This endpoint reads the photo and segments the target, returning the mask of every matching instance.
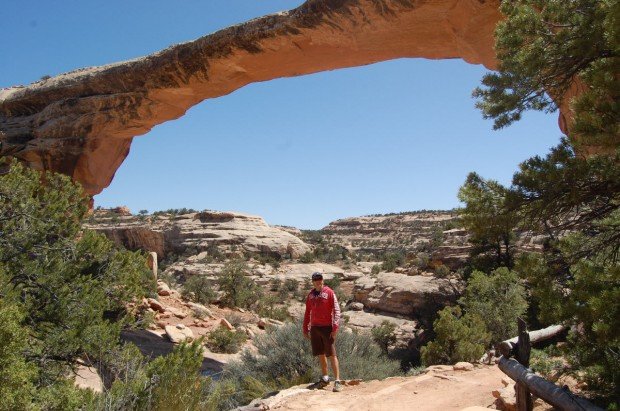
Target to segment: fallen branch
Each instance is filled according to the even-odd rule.
[[[549,339],[556,336],[566,330],[566,327],[561,325],[554,325],[540,330],[529,332],[529,337],[531,345],[532,344]],[[498,350],[504,357],[508,358],[512,356],[517,345],[518,337],[515,337],[508,340],[501,342],[498,346]]]

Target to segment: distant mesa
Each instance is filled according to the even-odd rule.
[[[0,90],[0,155],[16,157],[35,169],[61,172],[80,182],[90,196],[98,194],[111,183],[116,171],[128,154],[134,137],[145,134],[158,124],[181,117],[191,107],[206,99],[222,96],[250,83],[368,64],[402,57],[438,59],[459,58],[473,64],[482,64],[491,69],[496,66],[493,48],[493,31],[501,16],[498,10],[499,0],[465,0],[429,1],[407,0],[309,0],[298,8],[252,20],[186,43],[175,45],[148,56],[124,62],[81,69],[21,86]],[[560,114],[560,125],[565,128],[565,114]]]

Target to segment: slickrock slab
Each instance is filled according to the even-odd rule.
[[[435,310],[441,307],[455,302],[458,297],[459,284],[450,280],[437,278],[429,276],[408,276],[403,274],[389,273],[379,273],[376,278],[363,277],[355,281],[354,296],[355,300],[364,304],[364,306],[382,311],[406,315],[419,314],[420,310]]]
[[[194,335],[192,330],[186,327],[182,324],[179,324],[176,326],[169,325],[165,326],[165,332],[168,337],[170,341],[176,344],[180,343],[186,340],[194,340]]]

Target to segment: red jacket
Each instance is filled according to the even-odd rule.
[[[310,326],[332,326],[332,331],[337,331],[339,326],[340,314],[340,308],[335,294],[332,289],[324,285],[320,292],[313,289],[308,295],[306,299],[306,306],[303,325],[303,333],[309,332]]]

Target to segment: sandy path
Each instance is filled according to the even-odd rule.
[[[471,371],[435,370],[422,375],[410,377],[395,377],[380,381],[369,381],[356,386],[346,386],[341,393],[331,392],[332,385],[323,390],[301,390],[297,388],[297,393],[281,399],[267,400],[268,409],[297,410],[315,409],[324,411],[347,410],[355,411],[442,410],[461,410],[468,407],[477,406],[487,407],[493,404],[495,400],[491,394],[492,390],[504,387],[501,380],[504,375],[496,366],[482,366]]]

